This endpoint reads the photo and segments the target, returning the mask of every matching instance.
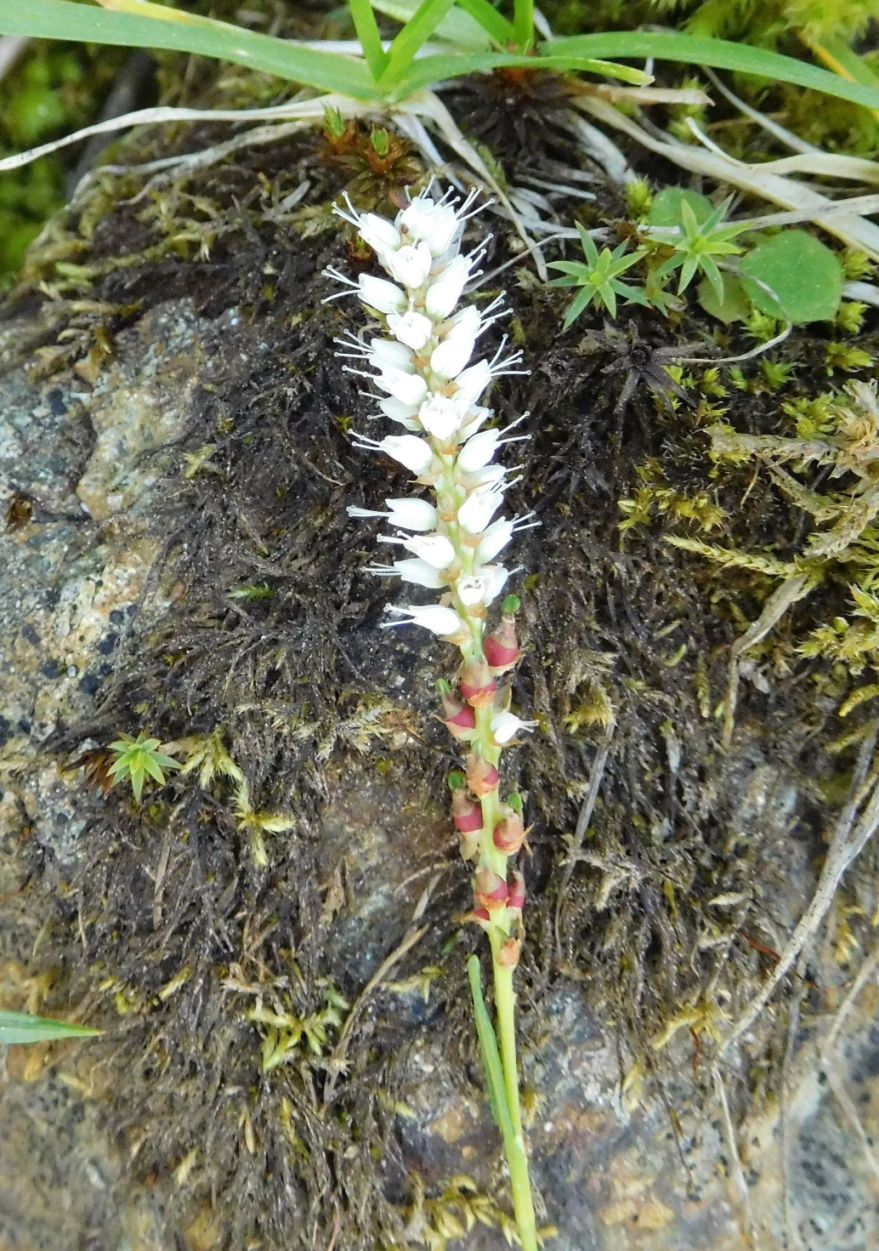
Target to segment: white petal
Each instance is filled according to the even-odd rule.
[[[414,435],[395,436],[391,435],[384,438],[377,444],[377,448],[382,450],[389,456],[403,465],[416,475],[423,473],[430,465],[433,459],[433,453],[428,442]]]
[[[486,530],[493,516],[504,500],[502,491],[495,489],[475,492],[459,507],[457,515],[458,521],[464,530],[471,535],[477,535]]]
[[[390,511],[388,515],[391,523],[399,528],[423,532],[428,532],[435,529],[437,522],[437,509],[427,500],[415,497],[403,497],[385,499]]]
[[[488,580],[482,576],[469,576],[458,580],[455,587],[456,593],[461,603],[467,607],[472,607],[485,602],[489,586]]]
[[[501,712],[492,717],[490,724],[495,742],[501,745],[508,744],[519,730],[532,730],[539,724],[535,721],[524,721],[509,712]]]
[[[445,319],[450,315],[457,304],[470,273],[470,263],[465,257],[458,255],[452,259],[439,276],[428,287],[425,298],[425,309],[429,316],[439,319]]]
[[[443,341],[462,336],[476,339],[482,327],[481,314],[475,305],[471,304],[462,308],[447,322],[442,334]]]
[[[430,367],[434,374],[446,381],[457,377],[466,367],[475,347],[475,341],[472,337],[462,336],[446,339],[435,348],[430,359]]]
[[[484,533],[475,553],[476,561],[481,564],[492,560],[509,542],[513,534],[514,523],[502,518],[491,524]]]
[[[398,369],[411,374],[414,367],[412,353],[408,347],[394,340],[380,338],[376,338],[370,341],[367,361],[372,367],[380,372],[389,368]]]
[[[397,250],[401,244],[400,233],[393,223],[373,213],[365,213],[359,216],[358,225],[358,230],[361,237],[373,250],[380,254],[388,250]]]
[[[403,615],[405,620],[394,622],[382,623],[386,626],[409,624],[418,624],[440,636],[451,636],[463,631],[465,627],[459,616],[453,609],[440,605],[408,605],[403,607],[391,606],[388,611]]]
[[[477,401],[486,389],[492,377],[492,371],[488,361],[482,360],[464,370],[457,378],[457,390],[454,397],[459,404],[466,408]]]
[[[480,429],[484,423],[494,415],[493,410],[487,407],[472,404],[468,407],[466,418],[462,423],[459,433],[461,440],[468,439]]]
[[[400,288],[384,279],[367,274],[361,274],[358,281],[359,295],[363,303],[381,313],[388,314],[394,312],[401,312],[405,309],[407,302],[406,296]]]
[[[406,406],[415,406],[420,404],[427,392],[427,385],[423,377],[417,374],[408,374],[398,369],[390,368],[385,370],[375,379],[376,385]]]
[[[470,473],[481,469],[489,463],[495,454],[500,441],[500,432],[495,428],[472,435],[459,452],[456,462],[456,470],[463,473]]]
[[[418,290],[428,278],[433,259],[427,243],[419,242],[414,245],[404,245],[396,251],[388,251],[382,255],[381,260],[393,278],[403,286],[411,290]]]
[[[433,325],[430,319],[414,310],[401,314],[390,314],[387,319],[389,329],[398,341],[415,351],[422,349],[428,342],[433,332]]]
[[[379,403],[380,410],[387,418],[402,425],[407,429],[413,431],[421,431],[421,426],[416,416],[418,410],[417,406],[403,404],[400,400],[389,396],[382,399]]]
[[[455,402],[442,396],[433,395],[418,409],[418,417],[424,430],[434,438],[444,442],[452,438],[458,431],[461,420],[461,412]]]
[[[503,591],[509,576],[509,571],[503,565],[485,565],[480,574],[487,579],[489,584],[485,600],[485,604],[490,604]]]
[[[391,565],[377,565],[367,567],[366,572],[379,576],[399,576],[404,581],[430,589],[440,589],[445,587],[447,583],[434,568],[424,561],[416,558],[408,558],[396,561]]]
[[[425,561],[435,569],[440,570],[446,569],[454,563],[456,559],[455,548],[447,537],[437,534],[423,536],[419,535],[403,541],[403,546],[414,555],[420,559]]]

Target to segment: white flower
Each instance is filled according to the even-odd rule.
[[[400,528],[420,532],[430,532],[436,528],[437,520],[437,510],[429,501],[416,497],[403,497],[401,498],[387,498],[385,502],[389,511],[372,510],[352,505],[347,507],[347,511],[350,516],[359,518],[374,517],[387,517],[391,524]]]
[[[475,557],[477,562],[481,564],[492,560],[511,540],[514,528],[514,522],[501,518],[486,529],[476,549]]]
[[[396,339],[413,350],[418,351],[425,347],[429,341],[433,332],[433,324],[430,319],[413,309],[403,314],[390,314],[387,319],[389,329]]]
[[[447,584],[438,571],[425,561],[413,557],[396,561],[391,565],[382,565],[368,566],[366,572],[377,576],[390,577],[398,576],[404,581],[430,589],[437,589],[444,588]]]
[[[468,304],[452,316],[444,325],[441,336],[444,341],[462,336],[468,338],[477,338],[480,332],[484,328],[481,315],[477,307],[472,304]]]
[[[460,602],[467,607],[483,604],[488,605],[494,600],[503,588],[509,575],[508,570],[501,565],[488,565],[483,568],[479,574],[461,578],[456,583],[455,590]]]
[[[492,371],[488,361],[482,360],[470,366],[458,375],[456,382],[455,400],[465,409],[475,402],[483,393],[491,380]]]
[[[421,475],[429,468],[434,458],[432,449],[426,441],[414,435],[389,436],[377,441],[361,435],[355,436],[360,440],[354,445],[369,450],[383,452],[416,475]]]
[[[402,545],[415,556],[425,561],[434,569],[443,570],[455,563],[456,555],[454,546],[446,536],[437,534],[419,535],[406,539],[388,536],[379,536],[379,542]]]
[[[388,395],[379,401],[379,407],[382,413],[389,419],[402,425],[407,429],[413,431],[420,431],[422,427],[416,416],[417,406],[407,405]]]
[[[454,636],[466,632],[465,624],[453,609],[440,605],[407,605],[402,607],[390,606],[387,611],[402,615],[404,620],[382,623],[383,628],[399,625],[412,624],[421,625],[439,636],[446,637]]]
[[[407,299],[402,289],[389,281],[372,275],[360,274],[358,282],[358,290],[360,298],[366,306],[384,314],[397,313],[402,313],[407,305]]]
[[[472,435],[458,453],[456,464],[457,470],[463,473],[472,473],[485,467],[492,459],[500,442],[500,432],[495,428]]]
[[[454,209],[450,205],[438,203],[425,196],[419,196],[397,215],[396,227],[415,239],[425,241],[434,257],[442,255],[451,245],[459,226],[459,219]]]
[[[496,488],[474,491],[460,507],[457,514],[458,522],[463,529],[470,535],[478,535],[487,529],[492,518],[503,501],[503,491]]]
[[[497,464],[490,464],[482,469],[466,475],[456,475],[459,483],[469,491],[485,486],[497,486],[504,481],[508,471],[505,466]]]
[[[458,430],[461,422],[461,410],[455,402],[440,395],[433,395],[418,409],[418,418],[424,430],[430,435],[441,442],[445,442],[452,438]]]
[[[388,368],[375,378],[375,384],[406,406],[418,406],[427,394],[427,384],[421,375],[408,373],[396,368]]]
[[[375,370],[381,372],[389,368],[399,369],[410,374],[413,370],[413,355],[410,349],[403,344],[394,340],[381,338],[375,338],[369,343],[366,359]]]
[[[400,234],[395,225],[383,218],[373,213],[365,213],[360,215],[356,225],[359,233],[364,242],[378,254],[391,250],[400,248],[402,242]]]
[[[394,279],[410,290],[416,290],[423,286],[429,275],[433,259],[427,243],[422,241],[414,245],[404,245],[397,250],[379,252],[379,259]]]
[[[462,441],[468,439],[481,428],[488,419],[492,418],[494,414],[491,408],[471,404],[468,409],[466,418],[462,423],[459,432],[459,437]]]
[[[430,317],[438,320],[447,318],[456,306],[470,274],[471,264],[467,258],[458,254],[446,265],[440,275],[428,286],[424,301],[426,311]]]
[[[529,731],[537,727],[538,721],[525,721],[510,712],[501,712],[492,717],[490,724],[492,734],[496,744],[503,746],[509,743],[519,731],[524,730]]]
[[[475,347],[475,339],[471,336],[460,335],[447,338],[436,347],[430,357],[430,367],[434,374],[445,381],[455,378],[464,370],[468,363]]]

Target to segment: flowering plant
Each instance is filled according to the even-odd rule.
[[[501,679],[518,664],[520,653],[514,618],[520,602],[512,594],[503,599],[500,622],[489,630],[489,611],[505,588],[511,570],[497,560],[517,531],[536,524],[532,516],[500,517],[511,470],[493,460],[502,446],[528,436],[511,433],[523,418],[502,429],[490,425],[494,412],[480,401],[494,377],[515,371],[522,354],[505,354],[504,343],[491,359],[472,360],[480,334],[504,313],[501,296],[481,311],[473,304],[460,304],[465,285],[473,277],[485,244],[466,254],[460,250],[465,222],[476,213],[474,192],[461,201],[432,198],[430,186],[390,220],[356,210],[348,198],[334,209],[374,252],[387,277],[362,273],[356,282],[333,268],[326,271],[366,306],[379,317],[387,333],[367,340],[350,334],[338,341],[348,370],[371,381],[380,415],[405,430],[376,439],[358,433],[355,446],[386,454],[409,470],[433,495],[387,498],[385,511],[349,506],[352,517],[385,517],[394,533],[379,536],[379,543],[404,549],[402,558],[370,566],[370,572],[440,593],[436,602],[395,604],[384,627],[418,624],[460,649],[461,662],[455,686],[443,680],[438,684],[446,727],[466,749],[465,772],[450,775],[452,815],[464,859],[474,865],[472,920],[486,932],[492,955],[497,1030],[492,1027],[482,1001],[477,957],[471,957],[470,972],[478,1034],[495,1114],[503,1136],[517,1225],[524,1251],[535,1251],[537,1242],[519,1100],[512,979],[522,945],[525,882],[514,861],[526,837],[520,796],[515,791],[501,800],[499,764],[503,748],[537,723],[522,720],[510,710],[510,692]]]

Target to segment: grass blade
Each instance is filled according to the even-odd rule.
[[[409,67],[418,51],[434,32],[439,24],[455,4],[455,0],[423,0],[412,17],[394,39],[389,51],[385,69],[380,79],[381,84],[394,86]]]
[[[473,18],[495,43],[502,47],[514,40],[514,32],[513,25],[486,0],[458,0],[458,7]]]
[[[210,19],[188,20],[158,20],[152,16],[138,16],[131,12],[113,12],[63,0],[2,0],[0,7],[0,35],[16,35],[146,48],[160,48],[206,56],[241,65],[321,90],[334,91],[365,102],[381,99],[366,65],[357,58],[314,49]]]
[[[515,1139],[515,1133],[508,1107],[502,1065],[498,1049],[495,1032],[485,1005],[482,991],[479,958],[471,954],[467,964],[474,1010],[474,1017],[481,1056],[486,1077],[489,1097],[494,1117],[506,1145]]]
[[[845,40],[837,36],[828,36],[818,40],[806,40],[812,53],[831,70],[846,80],[879,89],[879,77],[869,64],[851,48]],[[874,111],[879,119],[879,112]]]
[[[534,29],[534,5],[533,0],[514,0],[513,37],[515,46],[518,51],[525,52],[532,44]]]
[[[488,48],[490,43],[489,35],[503,45],[511,36],[513,27],[492,6],[487,0],[459,0],[457,4],[436,27],[434,34],[437,39],[468,51],[476,51]],[[373,8],[401,24],[407,23],[419,7],[419,0],[373,0]],[[477,10],[481,16],[477,17]]]
[[[596,57],[653,58],[708,66],[785,82],[872,108],[879,108],[879,90],[863,83],[845,81],[842,77],[805,62],[760,48],[724,40],[667,32],[605,32],[556,39],[540,44],[540,51],[554,57],[567,55]]]
[[[387,69],[389,60],[388,53],[383,49],[380,35],[370,0],[350,0],[350,9],[356,32],[373,79],[377,81]]]
[[[44,1018],[26,1013],[7,1011],[0,1011],[0,1045],[8,1045],[52,1041],[67,1037],[97,1036],[101,1031],[49,1018]]]

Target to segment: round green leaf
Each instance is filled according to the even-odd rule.
[[[697,221],[700,225],[713,213],[714,205],[706,196],[687,188],[667,187],[658,193],[653,200],[648,217],[648,225],[665,228],[681,227],[682,219],[681,206],[684,202],[689,205]]]
[[[748,296],[759,311],[794,324],[833,319],[841,301],[845,277],[842,265],[834,253],[814,236],[802,230],[786,230],[757,246],[741,260],[739,273]]]
[[[736,278],[728,274],[723,274],[723,301],[718,300],[715,290],[707,279],[703,279],[698,288],[699,302],[705,311],[725,324],[729,324],[735,321],[743,321],[747,318],[750,308],[749,303],[741,284]]]

